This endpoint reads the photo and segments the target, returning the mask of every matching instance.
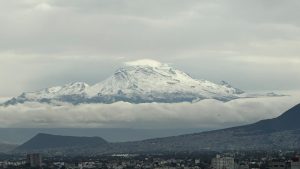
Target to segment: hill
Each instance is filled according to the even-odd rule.
[[[90,151],[92,148],[106,145],[109,143],[103,139],[99,137],[83,137],[65,136],[55,135],[40,133],[35,136],[31,139],[18,147],[13,151],[16,152],[50,152],[54,151],[59,152],[65,152],[69,151],[70,153],[75,152],[77,151],[81,153],[85,151]]]

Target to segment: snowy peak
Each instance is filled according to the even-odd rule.
[[[58,95],[62,96],[63,95],[71,95],[80,94],[84,94],[89,87],[89,85],[83,82],[73,82],[75,83],[71,83],[61,86],[52,87],[41,90],[36,92],[32,92],[24,93],[26,95],[34,95],[39,94],[40,97],[46,97],[48,98],[55,97]]]
[[[82,82],[73,82],[75,83],[70,83],[66,85],[65,84],[59,92],[62,94],[66,94],[71,93],[81,94],[81,93],[86,91],[89,87],[90,86],[86,83]]]
[[[171,93],[180,92],[184,91],[190,90],[191,86],[187,83],[199,83],[193,79],[189,76],[183,72],[164,64],[154,61],[146,61],[138,61],[127,64],[123,67],[119,69],[115,72],[113,76],[95,86],[101,93],[110,94],[124,93],[140,95],[141,96],[147,93]]]
[[[147,103],[156,102],[165,103],[188,102],[193,102],[205,99],[214,99],[222,101],[228,101],[239,98],[248,97],[245,92],[237,88],[232,87],[231,85],[224,81],[218,84],[205,80],[194,79],[184,72],[168,65],[154,60],[144,59],[131,62],[126,62],[123,66],[116,70],[112,76],[103,81],[91,86],[83,82],[78,82],[66,84],[67,85],[53,87],[37,91],[25,93],[6,102],[6,105],[30,102],[55,103],[69,103],[73,104],[94,103],[107,103],[107,104],[121,101],[133,103]]]
[[[121,71],[126,72],[133,76],[139,77],[141,75],[147,76],[144,78],[150,78],[153,76],[157,76],[164,79],[170,78],[168,79],[176,79],[184,81],[189,80],[193,80],[189,75],[175,68],[174,68],[167,64],[161,63],[157,61],[153,60],[143,59],[145,60],[139,60],[131,62],[126,62],[124,67],[118,70],[117,72]]]

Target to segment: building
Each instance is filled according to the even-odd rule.
[[[42,159],[41,154],[28,154],[27,157],[27,162],[30,166],[31,167],[36,168],[40,168],[42,165]]]
[[[299,157],[295,157],[295,159],[294,157],[290,163],[290,168],[293,169],[300,169],[300,158]]]
[[[234,158],[230,157],[222,157],[219,155],[216,156],[216,157],[212,159],[211,164],[212,168],[215,169],[234,169],[235,167],[235,165]]]
[[[268,163],[268,168],[271,169],[287,169],[287,164],[285,160],[273,160]]]

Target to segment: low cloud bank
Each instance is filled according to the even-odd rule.
[[[199,128],[212,129],[221,128],[251,123],[263,119],[272,118],[277,116],[300,102],[300,92],[293,92],[292,96],[267,98],[259,98],[239,99],[224,103],[216,100],[205,100],[195,103],[178,103],[174,104],[156,103],[133,104],[122,102],[111,104],[96,104],[72,105],[54,106],[36,103],[29,103],[5,107],[0,107],[0,127],[45,127],[49,128],[66,127],[101,127],[118,128],[122,127],[129,128]]]

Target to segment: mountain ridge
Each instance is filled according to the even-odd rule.
[[[242,97],[245,92],[228,84],[227,82],[222,81],[220,85],[206,80],[200,80],[194,79],[184,72],[165,64],[151,60],[139,60],[132,62],[128,62],[118,69],[112,76],[101,82],[95,84],[91,86],[83,82],[77,82],[71,83],[61,86],[57,86],[44,89],[34,92],[27,92],[4,103],[6,105],[10,105],[28,102],[53,103],[58,102],[64,102],[73,104],[90,103],[112,103],[122,101],[133,103],[149,103],[154,102],[165,103],[188,102],[192,102],[207,99],[214,99],[222,101],[228,101]]]
[[[33,92],[26,92],[5,102],[4,105],[9,105],[20,104],[28,102],[33,102],[57,104],[66,103],[76,104],[97,103],[103,103],[108,104],[120,101],[128,102],[136,104],[141,103],[150,103],[154,102],[163,103],[193,102],[205,99],[214,99],[226,102],[234,99],[252,97],[259,97],[259,95],[251,95],[246,93],[242,90],[234,87],[228,83],[224,81],[218,84],[205,80],[201,80],[195,79],[186,73],[170,66],[166,64],[151,60],[139,60],[132,62],[127,62],[121,67],[110,77],[103,81],[90,86],[86,83],[82,82],[77,82],[71,83],[61,86],[56,86]],[[276,95],[260,95],[263,96],[272,97]]]

